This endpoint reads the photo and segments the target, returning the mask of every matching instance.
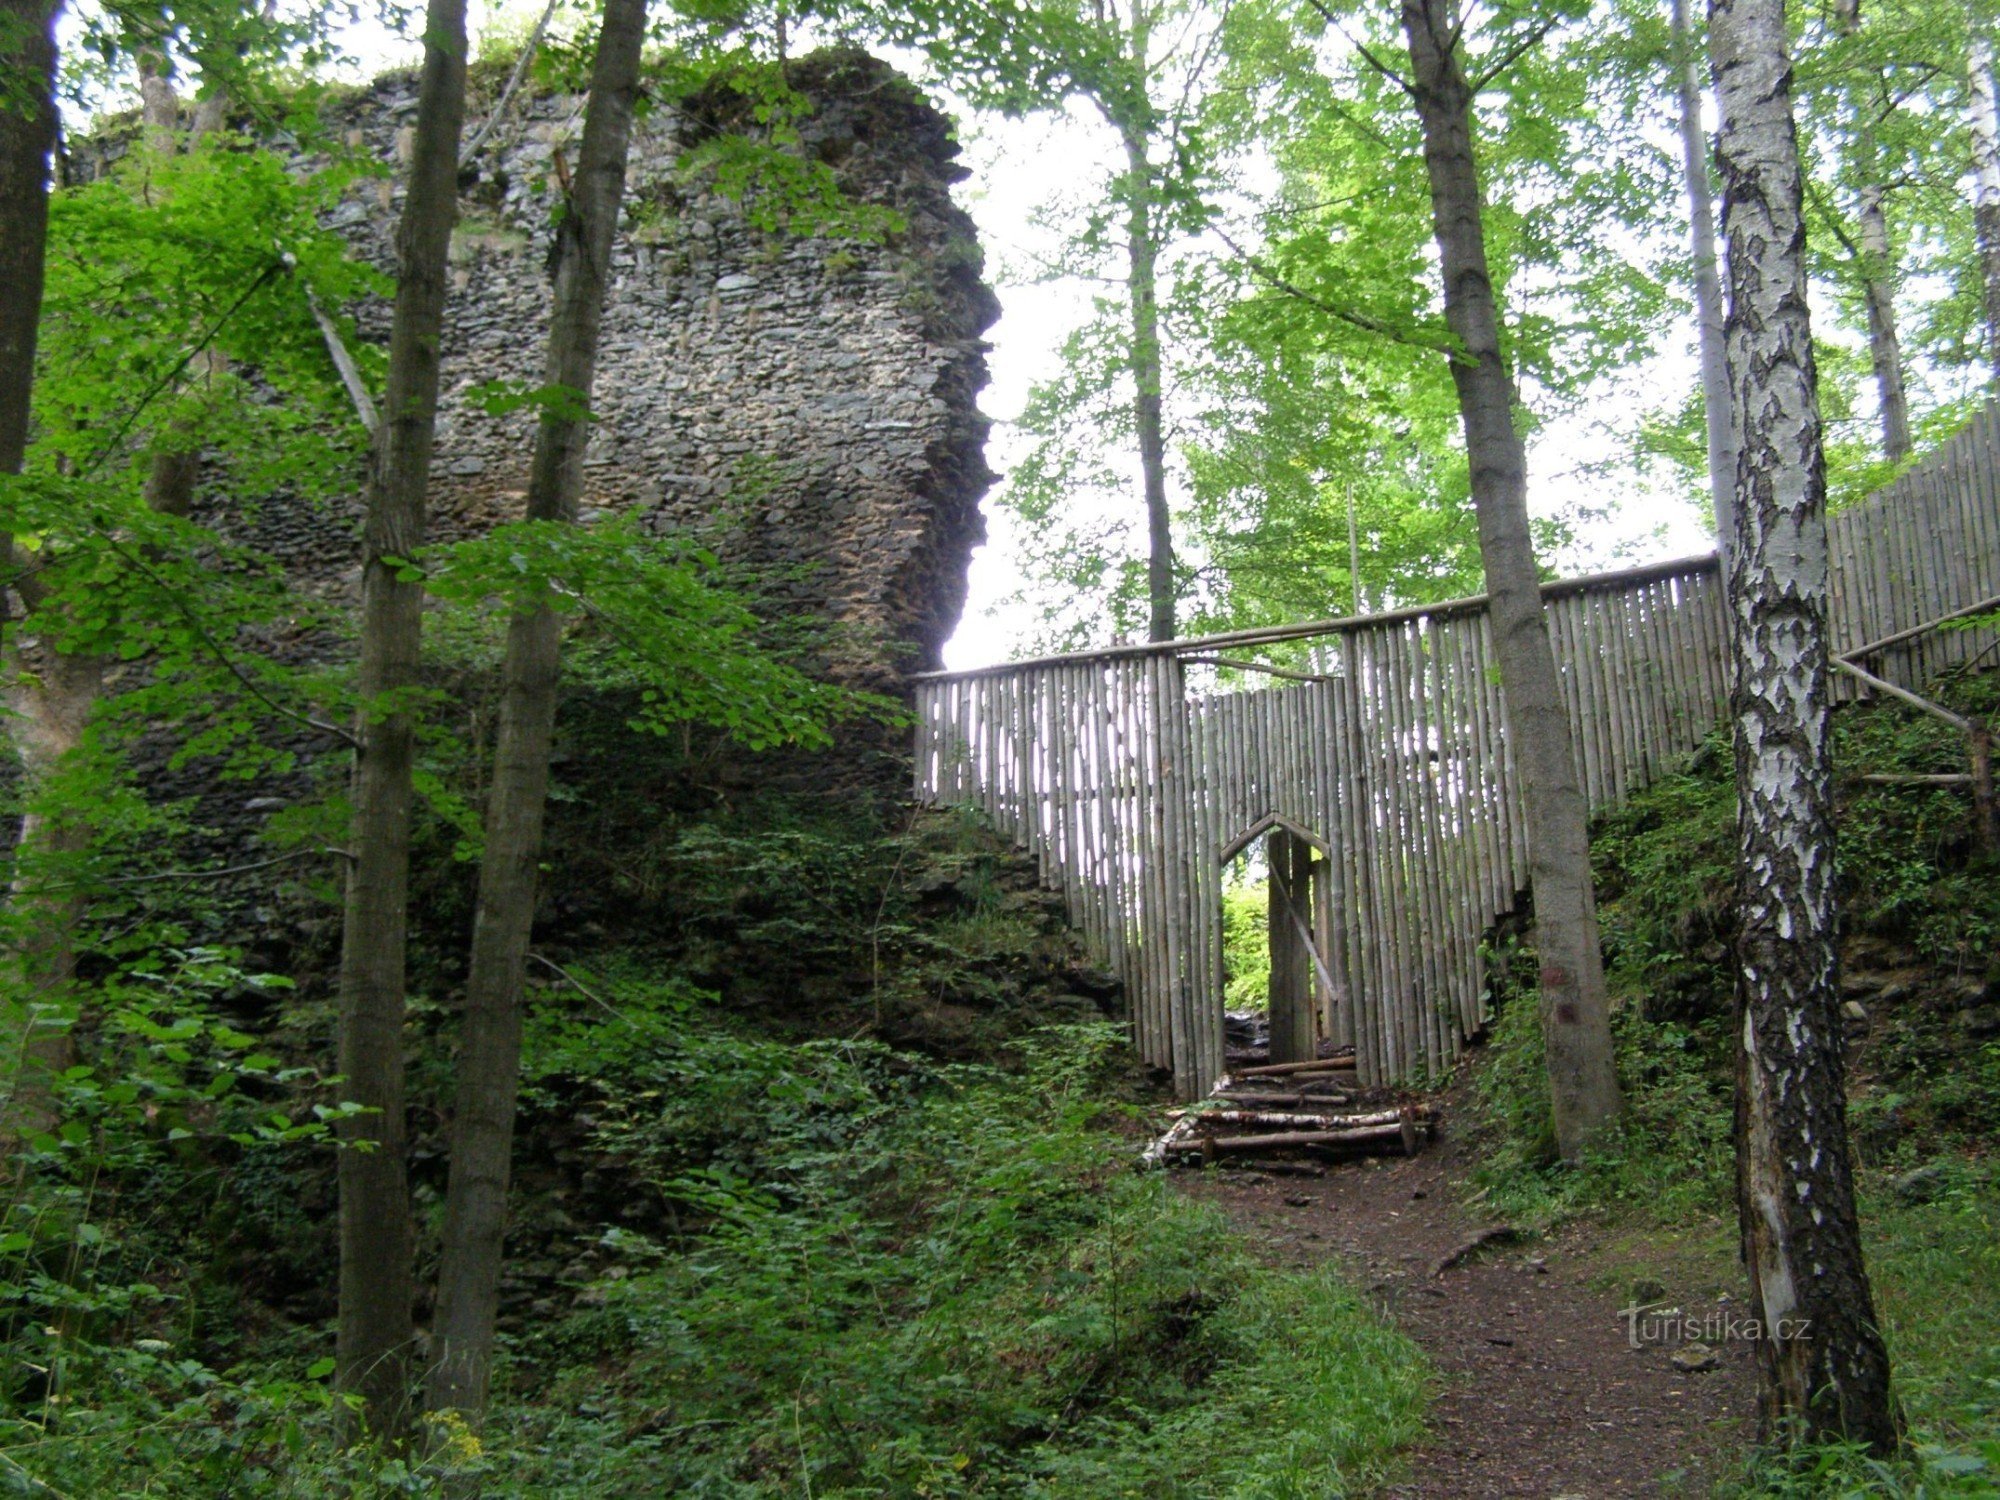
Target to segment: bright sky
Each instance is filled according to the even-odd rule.
[[[1080,112],[1025,121],[959,116],[971,177],[958,188],[959,199],[978,225],[987,256],[987,276],[1001,298],[1003,317],[989,333],[991,382],[980,404],[995,421],[987,458],[1002,475],[1026,444],[1014,425],[1033,384],[1055,373],[1062,344],[1089,309],[1091,288],[1074,280],[1042,281],[1036,271],[1057,249],[1057,232],[1037,226],[1035,213],[1054,192],[1088,182],[1108,163],[1113,142],[1096,118]],[[1639,403],[1654,405],[1661,390],[1687,390],[1693,379],[1692,330],[1665,354],[1593,409],[1541,431],[1530,446],[1531,509],[1549,515],[1584,508],[1603,515],[1558,564],[1565,573],[1693,553],[1712,545],[1699,518],[1681,498],[1640,492],[1604,494],[1586,467],[1611,456],[1611,439],[1602,428]],[[1027,613],[1005,602],[1022,582],[1008,516],[989,493],[986,507],[989,541],[974,556],[966,614],[944,653],[948,667],[967,668],[1018,656],[1032,623]],[[358,74],[416,62],[418,47],[365,18],[345,36]],[[496,23],[518,34],[540,10],[538,0],[472,0],[468,18],[474,34]]]
[[[1030,122],[976,122],[965,127],[966,163],[974,175],[960,187],[961,202],[978,223],[1004,314],[992,332],[991,380],[981,406],[995,421],[988,462],[1004,475],[1011,458],[1027,444],[1012,425],[1034,383],[1055,373],[1063,340],[1088,312],[1090,289],[1075,282],[1037,283],[1033,269],[1053,256],[1058,236],[1035,225],[1033,213],[1053,187],[1047,163],[1061,161],[1070,180],[1110,167],[1111,139],[1094,118],[1077,111],[1066,117]],[[1658,402],[1660,391],[1690,389],[1697,369],[1690,328],[1685,349],[1675,347],[1594,408],[1539,432],[1530,447],[1531,508],[1539,514],[1609,511],[1558,564],[1565,573],[1698,553],[1713,545],[1699,516],[1679,497],[1642,492],[1606,495],[1587,468],[1613,457],[1613,440],[1599,425]],[[1008,514],[988,498],[989,541],[974,557],[966,615],[945,650],[946,664],[958,670],[1017,656],[1031,625],[1030,612],[1005,602],[1020,584]]]

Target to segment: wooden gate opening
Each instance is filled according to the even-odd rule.
[[[1332,854],[1323,841],[1275,817],[1267,816],[1223,850],[1223,864],[1240,861],[1248,878],[1224,882],[1224,890],[1262,884],[1264,968],[1259,999],[1267,1009],[1270,1063],[1310,1062],[1321,1054],[1322,1044],[1351,1045],[1352,1020],[1343,987],[1335,979],[1332,964],[1335,888]],[[1225,971],[1221,988],[1226,1000],[1243,992],[1242,977]],[[1232,960],[1226,944],[1224,962]]]

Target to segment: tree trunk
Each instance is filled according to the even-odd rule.
[[[6,107],[0,107],[0,474],[20,474],[27,446],[36,343],[43,288],[51,156],[56,142],[57,117],[54,105],[55,21],[61,6],[48,0],[0,0],[0,82]]]
[[[54,104],[55,22],[61,5],[43,0],[0,0],[0,141],[0,475],[19,475],[24,465],[30,426],[35,355],[43,290],[51,156],[56,142],[57,118]],[[21,1015],[8,1017],[8,1040],[18,1037],[22,1070],[13,1082],[3,1128],[9,1140],[28,1128],[46,1128],[46,1080],[66,1059],[67,1031],[42,1023],[42,1011],[51,1004],[61,1010],[60,991],[67,989],[69,973],[54,973],[32,949],[32,934],[19,953],[26,998]],[[21,576],[25,560],[7,535],[0,542],[9,577],[0,594],[0,618],[11,618],[13,601],[28,605],[31,588]]]
[[[340,977],[338,1066],[346,1096],[371,1112],[343,1123],[339,1168],[341,1253],[336,1381],[340,1391],[358,1396],[370,1431],[393,1444],[408,1433],[413,1325],[412,1230],[407,1185],[403,1042],[406,919],[414,734],[410,694],[416,683],[421,653],[421,589],[398,577],[398,560],[411,557],[424,539],[426,487],[434,436],[449,239],[456,217],[457,161],[465,82],[465,0],[430,0],[408,193],[397,231],[398,276],[384,408],[367,484],[358,682],[361,696]]]
[[[1121,126],[1128,166],[1127,236],[1129,271],[1128,293],[1132,320],[1132,367],[1135,386],[1134,411],[1148,539],[1149,640],[1173,640],[1176,634],[1176,587],[1170,516],[1166,492],[1163,405],[1163,366],[1157,300],[1157,264],[1159,249],[1154,223],[1150,169],[1144,133],[1129,126]]]
[[[1859,182],[1857,211],[1859,244],[1848,243],[1859,275],[1868,328],[1869,348],[1885,456],[1897,463],[1911,452],[1906,388],[1894,304],[1894,267],[1873,127],[1863,106],[1850,89],[1846,99],[1855,141],[1854,171]],[[1834,23],[1841,37],[1852,38],[1861,28],[1860,0],[1834,0]],[[1884,115],[1894,106],[1885,102]]]
[[[1767,1438],[1786,1443],[1841,1437],[1887,1454],[1899,1443],[1886,1350],[1877,1327],[1862,1258],[1849,1166],[1838,995],[1826,620],[1828,580],[1823,451],[1807,305],[1801,177],[1794,127],[1783,0],[1718,0],[1712,13],[1711,46],[1721,121],[1719,147],[1730,292],[1728,347],[1734,421],[1739,438],[1733,619],[1735,748],[1739,805],[1737,1091],[1738,1203],[1743,1252],[1760,1325],[1761,1417]]]
[[[539,609],[511,621],[503,675],[503,691],[465,1006],[428,1404],[431,1410],[457,1409],[476,1425],[487,1405],[502,1264],[511,1147],[517,1100],[526,956],[533,920],[560,663],[560,621],[551,609]],[[593,384],[603,304],[621,202],[645,28],[646,0],[606,0],[574,189],[557,233],[554,301],[544,382],[573,391],[586,406]],[[543,412],[526,501],[529,520],[576,521],[589,426],[570,413]]]
[[[1893,295],[1892,251],[1881,188],[1872,184],[1861,190],[1859,215],[1860,247],[1863,264],[1863,285],[1871,361],[1877,389],[1878,409],[1885,457],[1899,463],[1912,452],[1907,395]]]
[[[1447,323],[1463,350],[1452,365],[1466,437],[1493,636],[1504,689],[1508,733],[1522,774],[1540,971],[1541,1013],[1557,1147],[1573,1163],[1621,1114],[1589,860],[1587,811],[1544,617],[1526,505],[1525,452],[1515,422],[1513,380],[1501,348],[1498,315],[1487,261],[1472,135],[1472,93],[1457,50],[1458,24],[1452,0],[1403,0],[1402,16],[1410,50],[1443,275]]]
[[[1975,5],[1969,18],[1968,73],[1968,116],[1973,184],[1973,208],[1982,284],[1982,297],[1991,381],[2000,388],[2000,89],[1996,89],[1993,41],[1986,22]]]
[[[1670,17],[1677,82],[1680,140],[1689,211],[1690,239],[1712,506],[1719,552],[1727,569],[1727,554],[1734,536],[1734,437],[1731,430],[1724,336],[1724,307],[1718,265],[1708,148],[1701,129],[1701,83],[1684,0],[1670,0]]]

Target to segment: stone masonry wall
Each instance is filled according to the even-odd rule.
[[[946,119],[891,67],[857,50],[839,48],[793,62],[787,80],[813,107],[798,123],[800,153],[830,166],[844,196],[898,212],[907,226],[880,245],[768,232],[684,160],[688,148],[747,119],[748,105],[725,85],[653,107],[637,125],[592,407],[599,419],[586,462],[585,521],[635,506],[658,526],[701,530],[729,560],[784,569],[795,608],[847,626],[832,667],[853,685],[900,693],[907,673],[934,666],[962,608],[970,550],[984,535],[977,503],[990,482],[976,397],[986,378],[982,333],[996,315],[971,219],[950,200],[950,184],[963,177]],[[475,386],[500,378],[539,387],[551,289],[545,266],[558,151],[573,162],[582,128],[583,98],[520,93],[462,176],[431,502],[433,540],[471,533],[520,516],[533,440],[532,411],[492,417],[467,398]],[[357,187],[334,218],[362,256],[389,270],[418,93],[415,74],[389,74],[335,107],[347,140],[397,169]],[[343,514],[265,507],[249,540],[282,556],[309,585],[351,595],[358,589],[358,501]],[[358,310],[362,337],[386,344],[390,307],[383,301]],[[492,104],[468,110],[468,137]]]
[[[949,195],[962,176],[947,120],[886,63],[845,48],[794,61],[786,81],[810,106],[797,122],[798,152],[829,167],[844,198],[896,211],[905,225],[881,244],[768,231],[688,160],[689,150],[746,121],[751,106],[724,84],[673,99],[659,83],[635,134],[592,407],[599,418],[586,464],[585,523],[633,507],[659,529],[695,530],[728,561],[771,567],[791,612],[848,626],[829,653],[831,674],[852,685],[901,696],[910,672],[934,666],[963,606],[970,552],[984,534],[978,503],[990,482],[976,397],[986,380],[983,334],[999,310],[981,278],[975,227]],[[532,449],[533,414],[489,416],[469,396],[493,379],[540,386],[551,294],[546,262],[558,150],[575,159],[585,100],[522,90],[463,173],[442,363],[442,405],[431,491],[432,539],[459,537],[520,516]],[[860,790],[876,802],[907,791],[902,731],[844,725],[832,751],[755,757],[704,751],[700,787],[680,784],[671,757],[615,743],[623,721],[616,705],[576,703],[576,730],[557,751],[566,780],[609,775],[613,785],[580,784],[552,811],[551,846],[622,839],[638,850],[657,832],[639,820],[608,830],[591,821],[604,807],[710,806],[717,786]],[[338,775],[346,754],[301,731],[296,769],[248,783],[218,781],[207,762],[170,766],[168,740],[141,748],[142,777],[151,796],[191,801],[195,828],[181,861],[235,864],[263,857],[266,821]],[[198,515],[283,562],[294,586],[337,604],[358,602],[361,475],[344,503],[321,507],[275,500],[248,508],[224,492],[198,494]],[[353,187],[332,218],[361,256],[389,272],[418,95],[414,73],[388,74],[331,105],[335,127],[388,170]],[[316,861],[241,877],[215,889],[223,936],[250,943],[260,963],[285,968],[304,947],[328,955],[338,927]],[[415,926],[455,953],[462,940],[463,868],[431,869]],[[542,907],[563,921],[626,898],[557,862]],[[74,146],[68,173],[86,178],[123,149],[132,132],[115,129]],[[386,346],[391,307],[379,298],[354,310],[361,339]],[[467,137],[491,112],[499,74],[476,70]],[[291,654],[343,648],[303,634],[268,643]]]

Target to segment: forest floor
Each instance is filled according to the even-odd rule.
[[[1386,1493],[1430,1500],[1592,1500],[1605,1495],[1701,1495],[1739,1463],[1753,1423],[1755,1378],[1750,1344],[1717,1340],[1714,1367],[1690,1372],[1674,1362],[1702,1358],[1679,1341],[1632,1343],[1622,1310],[1639,1303],[1677,1309],[1688,1319],[1747,1311],[1726,1289],[1734,1277],[1711,1226],[1686,1238],[1624,1236],[1602,1224],[1572,1221],[1545,1237],[1522,1234],[1484,1246],[1439,1274],[1439,1262],[1503,1221],[1465,1207],[1474,1160],[1468,1140],[1452,1123],[1469,1115],[1456,1089],[1445,1103],[1439,1138],[1423,1155],[1329,1166],[1323,1177],[1274,1177],[1250,1171],[1186,1174],[1187,1194],[1220,1207],[1277,1265],[1309,1267],[1339,1256],[1349,1276],[1426,1351],[1434,1370],[1428,1441],[1410,1454],[1409,1476]]]

